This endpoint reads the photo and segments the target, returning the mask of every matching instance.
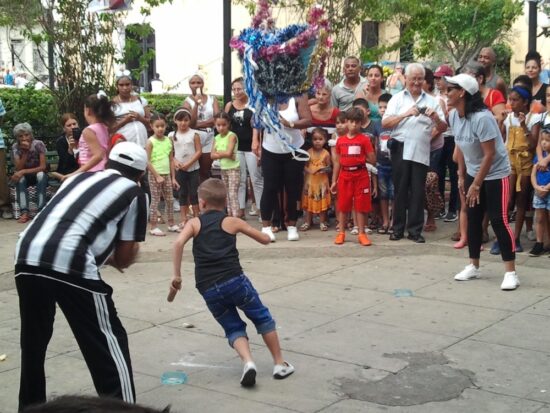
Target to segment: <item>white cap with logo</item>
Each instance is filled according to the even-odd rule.
[[[479,85],[476,79],[471,75],[463,73],[455,76],[445,76],[445,81],[450,84],[457,85],[468,92],[471,95],[473,95],[479,91]]]
[[[135,143],[126,141],[117,144],[110,150],[109,159],[138,170],[143,171],[147,168],[147,154],[145,149]]]

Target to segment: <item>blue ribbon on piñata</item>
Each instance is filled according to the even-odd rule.
[[[308,153],[290,143],[291,139],[280,122],[278,111],[278,103],[287,102],[290,97],[300,95],[314,87],[318,87],[324,84],[324,74],[327,56],[330,45],[328,22],[324,17],[324,10],[319,6],[314,6],[309,12],[307,24],[293,24],[281,29],[276,29],[272,18],[268,0],[258,0],[258,13],[253,18],[251,27],[245,29],[231,40],[231,47],[237,50],[242,61],[246,92],[249,98],[250,106],[254,113],[254,127],[264,128],[278,138],[283,150],[291,152],[294,159],[307,161],[309,157]]]

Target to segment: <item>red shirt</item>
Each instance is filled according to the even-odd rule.
[[[374,152],[370,139],[364,135],[359,134],[351,138],[346,136],[342,136],[338,138],[335,148],[336,152],[339,156],[340,160],[340,165],[348,167],[362,165],[366,165],[367,154]]]
[[[506,103],[506,100],[503,95],[499,90],[495,89],[490,89],[487,95],[484,100],[485,105],[491,110],[492,108],[498,104],[505,103]]]

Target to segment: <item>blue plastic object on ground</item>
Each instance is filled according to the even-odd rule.
[[[188,377],[184,372],[178,371],[173,371],[171,372],[164,372],[161,376],[161,383],[167,385],[176,385],[185,384],[187,381]]]

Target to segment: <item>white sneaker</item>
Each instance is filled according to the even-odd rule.
[[[255,203],[252,203],[249,211],[249,215],[252,216],[257,216],[258,214],[258,210]]]
[[[276,240],[276,238],[273,232],[272,231],[271,227],[267,226],[269,227],[262,227],[261,232],[267,234],[270,238],[271,242],[275,242]]]
[[[254,362],[247,362],[244,366],[242,376],[240,380],[240,384],[244,387],[251,387],[255,385],[255,380],[257,371],[256,370],[256,366]]]
[[[501,289],[504,290],[514,290],[521,285],[518,277],[515,271],[511,271],[513,272],[507,272],[505,273],[503,281],[501,285]]]
[[[287,226],[287,239],[290,241],[295,241],[299,240],[299,236],[298,231],[296,226]]]
[[[527,239],[530,241],[536,241],[536,235],[534,230],[532,230],[527,232]]]
[[[280,365],[275,365],[273,371],[273,377],[276,379],[284,379],[292,374],[295,370],[295,368],[289,363],[285,361],[284,364]]]
[[[462,271],[458,273],[454,276],[454,279],[458,281],[466,281],[472,279],[479,278],[481,274],[481,273],[480,269],[475,267],[473,264],[468,264]]]
[[[177,233],[181,232],[181,228],[177,225],[175,224],[173,225],[168,227],[168,231],[171,232],[177,232]]]
[[[160,228],[156,227],[149,231],[151,235],[156,236],[164,236],[166,235]]]
[[[2,212],[2,218],[5,219],[13,219],[14,217],[13,213],[10,211],[5,210],[5,211]]]

